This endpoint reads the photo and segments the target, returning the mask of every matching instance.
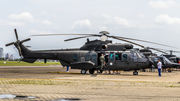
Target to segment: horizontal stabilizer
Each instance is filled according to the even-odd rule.
[[[37,59],[24,58],[20,61],[22,61],[30,63],[34,63]]]

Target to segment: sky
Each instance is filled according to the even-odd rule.
[[[16,41],[14,30],[16,28],[20,40],[31,38],[31,40],[22,44],[29,46],[31,46],[30,50],[56,49],[67,48],[79,48],[86,42],[86,38],[67,42],[64,42],[64,40],[70,38],[77,37],[79,36],[51,36],[33,37],[30,35],[43,34],[64,34],[68,33],[73,34],[97,34],[101,31],[108,31],[110,35],[126,37],[138,39],[145,40],[168,45],[177,47],[178,49],[151,44],[141,42],[137,42],[137,43],[147,47],[160,48],[164,49],[180,51],[180,12],[179,14],[180,6],[180,0],[0,0],[0,36],[0,47],[4,48],[4,53],[17,53],[13,46],[5,47],[5,44]],[[118,40],[110,39],[108,40],[113,40],[114,43],[127,43]],[[89,40],[100,39],[97,37],[93,37]],[[135,49],[140,47],[134,45]],[[180,54],[174,53],[178,55],[180,56]]]

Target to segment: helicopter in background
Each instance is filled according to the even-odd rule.
[[[154,64],[153,67],[154,65],[153,69],[154,67],[157,68],[157,64],[159,59],[162,63],[162,68],[164,69],[168,68],[179,68],[180,64],[179,63],[175,63],[169,60],[166,56],[162,55],[160,56],[156,56],[158,55],[154,53],[150,50],[153,49],[151,50],[155,50],[162,53],[167,54],[166,52],[162,51],[162,49],[154,48],[147,47],[147,48],[139,50],[139,51],[145,55],[145,57],[149,58],[148,59],[153,61]],[[171,72],[171,70],[169,69],[168,72]]]
[[[180,51],[166,50],[164,51],[166,52],[165,54],[161,54],[161,56],[165,56],[167,58],[172,62],[175,63],[179,63],[180,59],[180,58],[175,55],[172,54],[175,53],[180,53]],[[168,52],[170,52],[170,54],[167,53]]]

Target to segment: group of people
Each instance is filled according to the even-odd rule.
[[[106,64],[107,66],[108,60],[108,55],[105,56],[105,58],[103,54],[102,53],[99,59],[101,64],[101,70],[103,70],[103,68]],[[113,73],[112,74],[120,74],[120,70],[113,70]],[[107,74],[109,72],[110,75],[111,73],[111,70],[108,71],[108,72],[106,71]],[[97,71],[98,73],[98,70]]]

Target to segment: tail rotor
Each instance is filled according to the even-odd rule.
[[[22,54],[20,45],[22,44],[22,43],[30,40],[30,38],[20,41],[18,38],[17,30],[15,28],[14,30],[17,42],[16,40],[16,42],[12,42],[5,45],[6,46],[14,45],[18,50],[20,57]]]

